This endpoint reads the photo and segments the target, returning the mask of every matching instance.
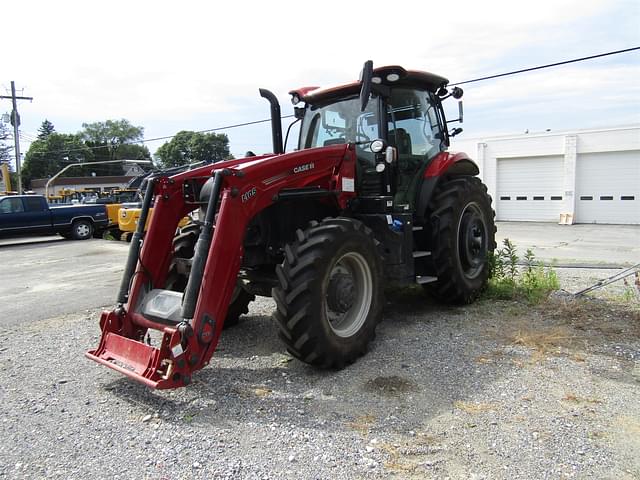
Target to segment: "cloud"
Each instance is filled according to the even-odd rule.
[[[613,4],[605,0],[566,0],[527,2],[499,1],[443,3],[370,1],[365,3],[330,0],[307,5],[289,0],[275,3],[238,0],[231,2],[138,2],[115,0],[105,5],[82,1],[39,2],[25,0],[2,6],[7,18],[18,18],[29,12],[28,21],[3,24],[5,38],[21,38],[18,48],[4,49],[4,82],[13,79],[36,100],[26,108],[24,129],[34,132],[45,117],[66,128],[79,129],[82,122],[124,117],[146,127],[146,135],[159,136],[185,129],[202,129],[234,122],[254,120],[268,115],[268,109],[256,90],[266,86],[279,96],[286,114],[287,90],[304,85],[331,85],[355,79],[364,60],[371,58],[376,65],[393,64],[440,73],[455,81],[590,53],[639,38],[631,18],[639,19],[638,5],[630,1]],[[551,98],[581,99],[597,91],[615,92],[623,97],[637,96],[637,90],[614,79],[595,66],[564,69],[559,74],[531,75],[466,88],[465,104],[472,110],[533,108]],[[233,132],[237,144],[252,144],[259,131],[247,130],[247,134]],[[619,75],[638,78],[637,68],[620,66]]]

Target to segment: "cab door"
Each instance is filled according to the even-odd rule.
[[[437,101],[431,92],[407,88],[394,88],[387,101],[388,143],[397,149],[398,159],[396,167],[396,175],[394,205],[409,205],[410,210],[414,208],[417,191],[421,184],[424,171],[431,160],[443,150],[443,143],[441,129],[436,105]]]

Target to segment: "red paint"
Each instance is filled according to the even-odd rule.
[[[440,152],[430,163],[424,173],[423,178],[441,177],[452,165],[461,161],[472,161],[466,153],[458,153]]]
[[[301,100],[310,92],[319,88],[321,88],[317,86],[311,86],[307,87],[303,87],[289,91],[289,94],[292,95],[296,94]]]
[[[348,200],[355,196],[355,192],[341,192],[342,178],[355,178],[355,152],[346,145],[336,145],[275,156],[253,157],[228,161],[215,164],[215,170],[226,168],[243,174],[225,176],[221,190],[219,212],[192,324],[194,335],[184,339],[177,327],[160,324],[135,312],[135,308],[150,283],[155,288],[163,288],[172,256],[172,242],[179,220],[198,206],[186,203],[182,191],[183,181],[192,179],[204,184],[211,176],[214,166],[208,165],[167,178],[161,178],[156,185],[153,217],[144,240],[136,273],[133,277],[128,302],[121,311],[103,312],[100,323],[102,336],[98,349],[87,352],[87,357],[154,388],[163,389],[184,386],[189,382],[193,372],[207,365],[218,343],[243,256],[243,241],[247,225],[254,216],[272,204],[275,195],[285,188],[299,188],[313,185],[336,192],[335,200],[340,208],[345,208]],[[164,332],[162,344],[157,348],[146,345],[143,340],[148,328]],[[186,352],[174,359],[171,348],[181,343]],[[216,320],[215,329],[211,329],[202,319],[206,315]],[[255,188],[256,193],[243,202],[241,193]],[[313,163],[313,167],[294,174],[294,168]],[[201,343],[197,337],[203,330],[209,343]]]

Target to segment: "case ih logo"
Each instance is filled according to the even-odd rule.
[[[304,164],[293,168],[293,173],[295,174],[300,173],[314,169],[314,163],[312,162],[310,163]]]
[[[253,187],[241,195],[241,200],[243,204],[255,196],[257,192],[256,187]]]

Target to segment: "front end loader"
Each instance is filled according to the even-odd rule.
[[[462,96],[460,88],[447,89],[447,79],[430,73],[406,70],[398,66],[375,68],[367,61],[359,81],[332,88],[305,87],[290,92],[297,121],[301,122],[298,150],[284,154],[279,105],[273,93],[261,89],[259,93],[271,103],[273,154],[230,160],[170,175],[162,175],[149,179],[114,310],[102,312],[100,323],[102,335],[99,346],[85,355],[154,389],[188,386],[194,373],[209,363],[224,327],[236,322],[256,295],[273,296],[277,306],[273,316],[286,350],[302,361],[325,368],[342,368],[364,354],[382,317],[383,285],[420,283],[429,294],[445,302],[464,304],[476,299],[488,278],[487,254],[495,248],[494,216],[486,189],[478,178],[478,167],[466,155],[448,153],[449,138],[462,130],[458,128],[449,131],[441,101]],[[179,228],[180,219],[198,209],[198,221]],[[144,340],[149,329],[161,332],[156,345]]]

